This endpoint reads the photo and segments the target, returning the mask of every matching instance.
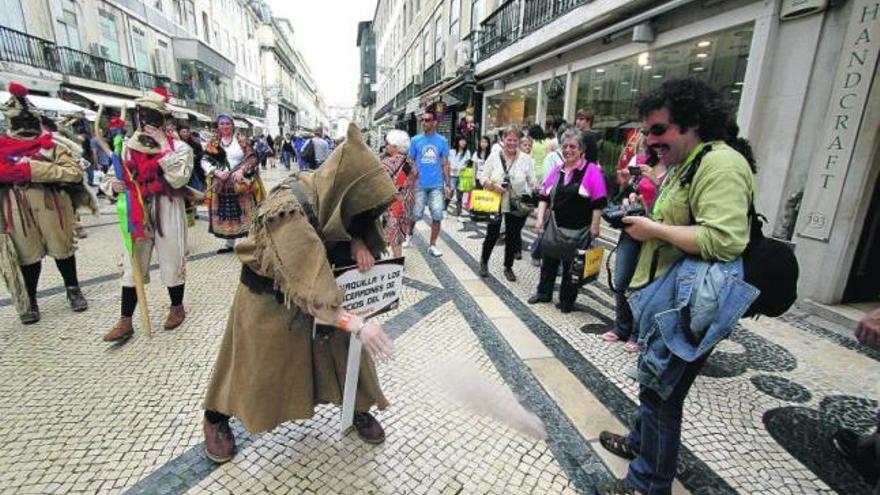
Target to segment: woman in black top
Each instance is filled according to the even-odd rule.
[[[594,143],[588,143],[584,154],[584,139],[591,140],[574,129],[569,129],[560,138],[562,154],[564,162],[550,170],[541,190],[541,200],[534,229],[536,234],[540,235],[544,228],[548,205],[552,194],[553,212],[558,227],[574,229],[590,228],[591,239],[598,238],[602,210],[607,203],[607,192],[603,175],[597,163],[597,148]],[[572,310],[577,294],[577,289],[573,284],[571,276],[572,262],[543,255],[540,279],[536,294],[527,301],[531,304],[551,301],[556,276],[561,263],[563,272],[558,306],[564,314]]]

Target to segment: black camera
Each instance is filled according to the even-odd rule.
[[[640,177],[641,175],[641,167],[637,165],[635,166],[628,166],[628,170],[631,176],[634,177]]]
[[[645,208],[640,202],[627,205],[615,204],[610,205],[603,210],[602,217],[612,227],[618,229],[622,229],[626,226],[623,222],[623,218],[627,216],[648,216]]]

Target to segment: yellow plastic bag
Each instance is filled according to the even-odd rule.
[[[496,192],[482,189],[472,191],[470,199],[471,211],[482,213],[498,213],[501,208],[501,203],[502,195]]]
[[[496,192],[482,189],[476,189],[470,192],[470,216],[473,222],[497,222],[501,217],[501,203],[502,195]]]

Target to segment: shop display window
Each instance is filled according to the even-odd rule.
[[[619,155],[630,133],[637,131],[641,124],[638,118],[637,106],[640,97],[661,85],[664,81],[675,78],[694,77],[707,81],[720,91],[733,112],[737,111],[748,61],[753,27],[749,24],[692,39],[686,42],[644,52],[638,55],[593,67],[574,73],[574,79],[576,104],[572,111],[584,108],[592,109],[596,116],[594,127],[603,137],[600,147],[600,161],[610,179],[616,166]]]
[[[512,124],[525,127],[536,122],[537,108],[538,85],[537,83],[505,92],[487,98],[486,111],[486,130],[490,133],[495,133]]]

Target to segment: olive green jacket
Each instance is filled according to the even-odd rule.
[[[694,159],[702,148],[702,144],[695,149],[683,164],[673,167],[663,185],[654,206],[653,219],[659,223],[678,226],[697,225],[696,240],[700,257],[706,260],[729,261],[741,255],[749,240],[749,205],[754,199],[753,177],[748,163],[742,155],[722,141],[708,143],[712,148],[703,158],[691,184],[681,186],[681,179],[692,165]],[[642,287],[662,276],[668,268],[687,254],[673,245],[659,239],[651,239],[642,244],[635,273],[630,286],[633,290]]]

